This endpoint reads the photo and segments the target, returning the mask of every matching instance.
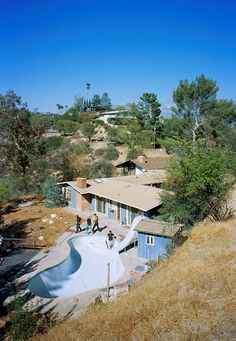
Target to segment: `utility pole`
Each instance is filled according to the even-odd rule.
[[[107,273],[107,303],[109,300],[109,293],[110,279],[110,263],[107,263],[108,268]]]

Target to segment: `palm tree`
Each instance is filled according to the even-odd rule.
[[[89,91],[91,87],[91,84],[90,83],[86,83],[87,97],[87,109],[89,105]]]

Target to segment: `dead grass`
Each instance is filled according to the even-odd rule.
[[[2,217],[3,221],[0,227],[0,234],[7,238],[36,238],[37,242],[37,245],[48,247],[52,245],[59,236],[66,230],[72,227],[76,224],[76,220],[75,213],[67,211],[65,208],[46,208],[42,205],[40,197],[31,197],[30,199],[35,203],[30,206],[13,209],[9,204],[2,207]],[[57,215],[57,217],[53,219],[50,217],[53,213]],[[44,236],[44,240],[40,242],[38,238]],[[53,223],[49,225],[49,221],[53,221]],[[47,221],[41,221],[45,219]]]
[[[236,340],[236,268],[235,264],[236,246],[236,222],[232,220],[230,222],[201,225],[194,228],[188,241],[167,261],[163,261],[135,287],[126,295],[114,302],[97,307],[91,307],[78,319],[70,320],[54,327],[45,335],[39,336],[35,339],[45,341],[54,339],[58,341],[75,340],[152,340]]]

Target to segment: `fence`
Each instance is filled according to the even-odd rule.
[[[37,246],[37,242],[36,238],[4,238],[4,248],[17,248],[34,249],[35,251],[40,248],[42,247],[38,245]]]

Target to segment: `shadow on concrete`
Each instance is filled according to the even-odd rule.
[[[14,251],[7,255],[3,261],[0,266],[0,317],[1,317],[7,314],[7,310],[3,303],[7,298],[16,294],[16,286],[15,282],[22,276],[29,273],[33,272],[36,268],[38,261],[29,261],[38,253],[34,251],[21,251],[17,250],[19,251]],[[26,289],[29,281],[24,281],[19,283],[17,291],[20,291]]]
[[[95,230],[93,233],[94,234],[98,232],[101,232],[109,226],[102,226],[104,227],[100,227],[100,228]]]

